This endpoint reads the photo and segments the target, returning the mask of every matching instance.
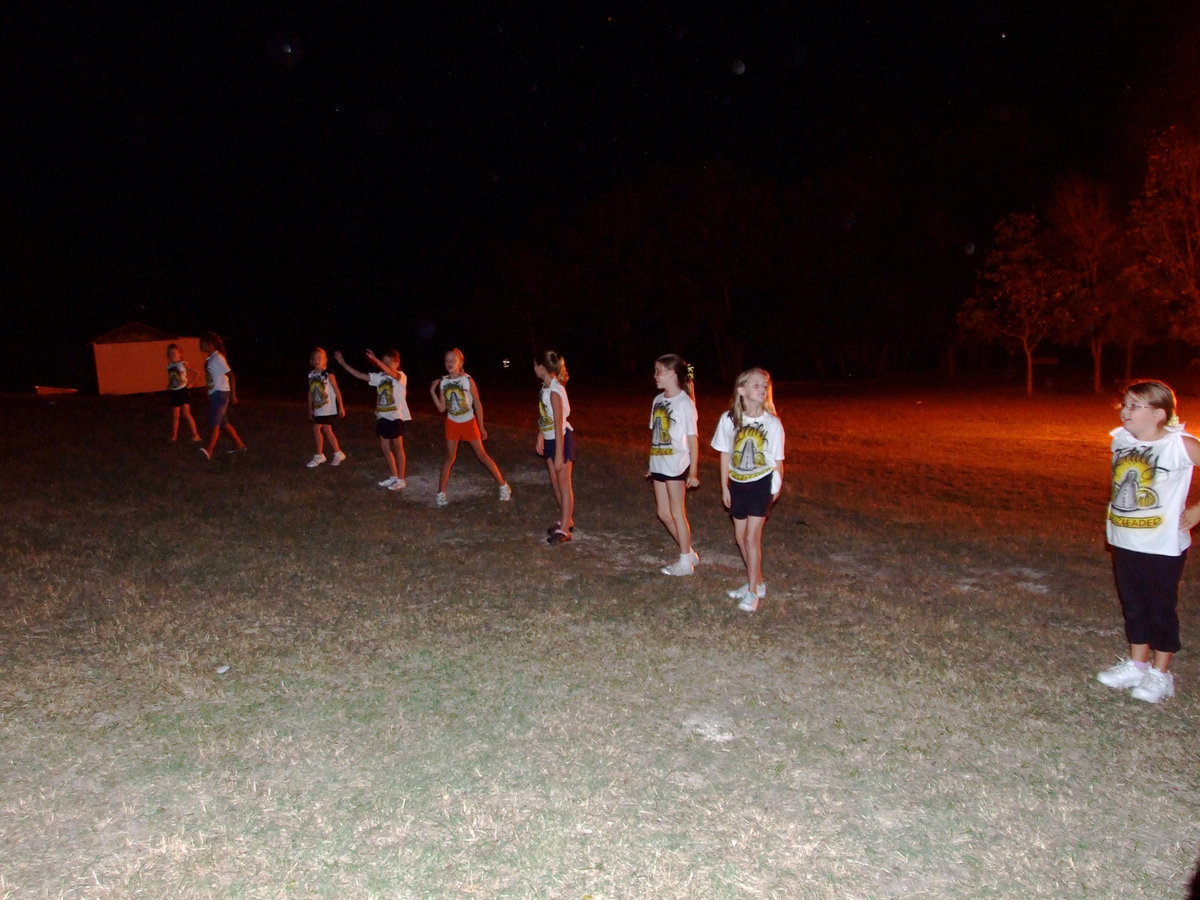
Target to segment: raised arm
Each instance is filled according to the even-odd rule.
[[[354,368],[347,364],[340,350],[334,352],[334,358],[348,373],[357,378],[364,381],[369,381],[369,375]]]
[[[401,375],[400,370],[390,365],[375,355],[371,349],[365,351],[366,358],[373,364],[390,377],[394,379],[399,379]]]

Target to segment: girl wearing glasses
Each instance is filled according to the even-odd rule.
[[[1098,681],[1115,689],[1131,689],[1131,697],[1154,704],[1174,695],[1174,680],[1169,668],[1173,654],[1179,650],[1178,591],[1193,527],[1200,523],[1200,504],[1187,506],[1193,466],[1200,464],[1200,441],[1185,432],[1176,415],[1176,398],[1170,387],[1158,381],[1141,381],[1128,386],[1120,412],[1122,426],[1111,432],[1112,482],[1106,522],[1107,539],[1111,548],[1114,574],[1130,649],[1128,658],[1098,674]]]

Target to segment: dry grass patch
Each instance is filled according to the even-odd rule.
[[[374,486],[382,471],[367,412],[355,409],[339,432],[351,458],[339,469],[306,470],[308,432],[300,405],[244,402],[236,420],[252,452],[205,465],[190,446],[161,443],[166,413],[156,401],[78,398],[54,404],[10,397],[23,427],[4,429],[4,489],[14,500],[0,530],[2,608],[0,891],[9,896],[650,897],[1183,896],[1200,844],[1200,787],[1194,738],[1200,679],[1192,653],[1178,656],[1179,698],[1153,709],[1097,685],[1093,673],[1120,652],[1120,625],[1101,536],[1109,407],[1089,398],[1035,400],[927,395],[836,396],[827,391],[779,397],[790,438],[788,492],[766,528],[768,599],[756,616],[740,615],[723,593],[742,578],[710,459],[689,509],[703,563],[693,579],[662,578],[671,543],[655,522],[640,441],[649,394],[619,405],[573,391],[581,445],[577,541],[551,550],[541,540],[554,512],[542,465],[531,456],[528,397],[488,396],[492,450],[517,495],[504,505],[469,452],[457,462],[446,511],[432,506],[441,427],[427,415],[411,430],[409,490],[395,495]],[[722,398],[701,398],[702,430],[711,430]],[[1185,591],[1185,645],[1196,641]]]

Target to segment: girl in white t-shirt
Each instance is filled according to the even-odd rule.
[[[753,612],[767,592],[762,575],[762,533],[769,510],[777,499],[781,490],[784,463],[784,430],[775,410],[769,373],[761,368],[753,368],[740,374],[736,380],[730,410],[721,416],[711,444],[720,454],[722,500],[734,521],[735,537],[746,567],[747,577],[746,584],[729,592],[730,599],[739,599],[739,610]]]
[[[691,368],[678,354],[665,354],[656,360],[654,366],[654,381],[660,392],[654,399],[650,418],[651,444],[647,477],[652,479],[658,517],[677,544],[679,556],[676,562],[661,569],[662,574],[681,576],[691,575],[700,558],[691,545],[691,532],[685,509],[686,490],[699,487],[698,470],[699,464],[698,425]]]
[[[307,468],[315,468],[326,462],[324,444],[327,438],[333,451],[332,466],[337,467],[347,456],[341,449],[333,428],[334,423],[345,416],[345,409],[335,375],[327,371],[327,354],[323,348],[316,347],[310,355],[311,370],[308,375],[308,400],[310,420],[312,424],[315,447],[315,454],[307,464]]]
[[[545,460],[550,482],[558,508],[558,521],[547,530],[547,541],[551,546],[571,541],[574,529],[573,463],[575,458],[575,443],[573,429],[569,422],[570,406],[565,387],[569,377],[564,359],[553,350],[543,352],[534,362],[534,374],[540,381],[539,401],[535,452]]]
[[[207,445],[200,448],[200,453],[207,459],[211,459],[219,440],[220,433],[223,428],[236,445],[229,453],[238,453],[246,451],[246,446],[229,420],[227,415],[229,406],[237,404],[236,383],[234,374],[226,359],[223,339],[214,332],[208,332],[200,341],[201,350],[208,354],[205,363],[206,383],[209,401],[209,423],[211,430]]]
[[[455,348],[446,352],[443,362],[448,375],[433,381],[430,387],[430,394],[439,412],[446,415],[445,424],[446,448],[435,503],[440,508],[448,505],[446,490],[460,441],[466,441],[477,458],[497,482],[499,500],[510,501],[512,493],[497,465],[482,445],[488,436],[483,421],[483,408],[474,379],[463,370],[465,358],[461,350]]]
[[[376,430],[382,453],[391,474],[377,483],[394,492],[406,488],[406,459],[404,440],[407,424],[412,418],[406,399],[407,376],[401,369],[401,356],[397,349],[389,349],[379,358],[370,348],[365,351],[366,359],[381,371],[367,373],[350,366],[339,351],[335,351],[334,357],[348,373],[376,388]]]
[[[1112,551],[1114,573],[1131,656],[1097,675],[1099,682],[1116,689],[1130,689],[1132,698],[1154,703],[1175,695],[1173,677],[1168,670],[1173,654],[1179,650],[1178,589],[1191,539],[1190,530],[1200,522],[1200,504],[1187,506],[1193,467],[1200,464],[1200,441],[1185,432],[1177,420],[1175,395],[1168,386],[1155,380],[1135,383],[1126,390],[1120,412],[1122,427],[1111,432],[1112,485],[1105,532]]]

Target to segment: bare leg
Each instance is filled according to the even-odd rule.
[[[236,449],[241,450],[245,449],[245,445],[234,428],[230,423],[226,422],[222,427],[226,430],[227,434],[233,439]],[[213,443],[215,449],[215,440]]]
[[[190,411],[190,405],[186,404],[179,408],[182,412],[183,417],[190,429],[192,440],[197,441],[201,440],[195,421]]]
[[[488,470],[498,485],[503,485],[505,481],[497,465],[487,453],[480,438],[469,442],[469,445],[474,452],[477,458]]]
[[[397,476],[401,479],[405,479],[406,465],[406,456],[402,436],[391,440],[389,451],[392,458],[392,467]]]
[[[380,437],[380,445],[382,454],[389,467],[392,478],[399,478],[403,477],[397,469],[397,461],[392,452],[391,442],[388,438]]]
[[[315,445],[315,453],[318,455],[323,455],[324,435],[324,426],[320,424],[313,424],[313,433]]]
[[[458,445],[458,440],[446,439],[446,453],[443,462],[439,484],[439,493],[445,493],[451,470],[454,464],[456,458]]]
[[[658,517],[663,523],[677,544],[681,555],[689,555],[692,551],[690,526],[685,512],[686,483],[682,481],[655,482],[654,483]]]
[[[176,441],[178,432],[181,407],[172,407],[172,424],[170,440],[172,441]]]
[[[555,475],[556,495],[560,502],[560,517],[561,529],[569,534],[573,524],[574,499],[572,478],[573,462],[567,461]]]
[[[334,431],[332,425],[326,424],[322,426],[322,428],[335,454],[340,452],[340,446],[338,442]]]
[[[744,520],[734,520],[735,538],[746,566],[748,590],[753,594],[762,582],[761,561],[761,539],[765,518],[759,517],[749,517]]]

